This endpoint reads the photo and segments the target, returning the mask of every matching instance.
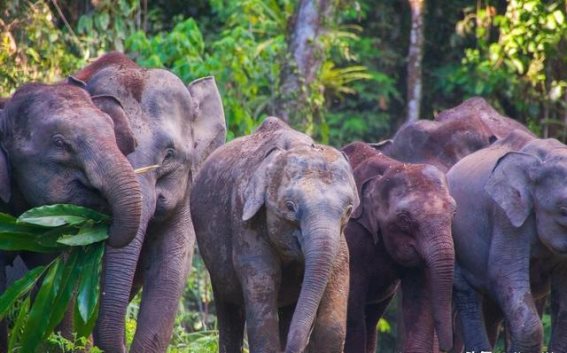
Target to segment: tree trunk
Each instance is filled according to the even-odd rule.
[[[332,18],[334,8],[333,0],[300,0],[295,14],[291,20],[288,38],[288,55],[281,72],[281,86],[275,110],[275,115],[288,122],[296,117],[308,107],[308,85],[313,82],[324,59],[322,49],[319,42],[320,36],[324,29],[325,22]]]
[[[424,16],[425,0],[408,0],[411,8],[412,25],[410,35],[410,40],[408,56],[407,77],[407,122],[415,121],[419,119],[420,109],[422,94],[422,65],[424,34]]]

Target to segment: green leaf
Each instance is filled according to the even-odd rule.
[[[62,320],[65,313],[69,307],[69,303],[70,303],[81,271],[81,267],[77,265],[77,260],[81,252],[76,250],[71,253],[64,265],[61,285],[59,289],[52,308],[51,317],[44,338],[48,336]]]
[[[76,302],[76,306],[83,324],[89,323],[96,312],[96,308],[98,304],[101,263],[104,250],[104,244],[102,243],[91,246],[86,250],[86,254],[78,259],[82,267],[81,275],[79,281],[79,287]]]
[[[33,234],[17,233],[0,233],[0,250],[11,251],[28,251],[39,252],[43,253],[56,251],[56,249],[39,244],[38,236]]]
[[[61,258],[57,258],[50,266],[49,270],[46,275],[29,312],[28,319],[24,329],[22,338],[23,342],[22,347],[22,352],[34,352],[41,341],[46,335],[50,320],[53,303],[56,297],[61,284],[63,269]]]
[[[14,304],[18,299],[30,291],[43,273],[45,268],[43,265],[39,267],[35,268],[28,272],[20,279],[13,283],[0,297],[0,318],[4,317],[8,311]]]
[[[103,12],[98,15],[95,20],[98,20],[98,25],[100,29],[105,30],[107,29],[110,22],[110,17],[108,13],[104,12]]]
[[[79,206],[67,204],[58,204],[56,205],[52,205],[37,207],[30,210],[21,215],[18,219],[18,222],[32,224],[47,227],[55,227],[63,225],[77,225],[89,220],[92,220],[96,222],[110,222],[110,217],[90,209]]]
[[[92,244],[98,242],[100,242],[108,238],[108,226],[104,224],[85,224],[80,228],[79,232],[75,235],[66,235],[62,237],[57,240],[58,243],[63,244],[70,246],[83,246]]]
[[[22,335],[22,331],[26,322],[28,315],[30,307],[30,302],[31,300],[29,295],[23,302],[19,308],[19,312],[13,327],[9,335],[8,352],[13,352],[17,351],[16,345],[20,345],[21,340],[20,339]]]

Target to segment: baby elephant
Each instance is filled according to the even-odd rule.
[[[191,210],[200,251],[211,275],[220,333],[220,353],[242,352],[244,322],[246,322],[250,352],[323,353],[342,352],[346,331],[346,314],[349,276],[347,244],[343,232],[352,210],[358,206],[359,202],[351,169],[345,157],[338,151],[330,147],[315,144],[308,136],[293,130],[277,118],[270,117],[251,135],[234,140],[215,151],[204,164],[196,179],[191,196]]]
[[[436,332],[440,349],[449,350],[452,344],[452,326],[451,305],[454,252],[451,231],[451,221],[455,208],[455,202],[449,194],[444,174],[434,166],[419,164],[405,164],[389,158],[365,143],[355,142],[343,148],[350,160],[357,186],[360,193],[360,205],[354,212],[345,232],[350,254],[350,290],[348,306],[348,320],[345,353],[367,353],[376,351],[376,326],[400,283],[403,293],[402,309],[406,335],[403,352],[432,352],[437,350]]]

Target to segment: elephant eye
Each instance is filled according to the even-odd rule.
[[[567,207],[563,206],[564,207],[560,207],[559,211],[562,216],[567,216]]]
[[[54,136],[53,139],[53,143],[57,148],[61,148],[62,149],[66,147],[66,143],[65,142],[61,136]]]
[[[297,209],[295,203],[292,201],[286,201],[286,209],[287,207],[288,211],[293,212],[295,213]]]
[[[165,155],[164,160],[172,159],[175,155],[175,150],[172,148],[168,148]]]

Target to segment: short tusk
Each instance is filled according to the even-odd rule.
[[[151,166],[147,166],[135,169],[134,172],[137,174],[144,174],[152,171],[159,168],[161,166],[159,165],[149,165]]]

